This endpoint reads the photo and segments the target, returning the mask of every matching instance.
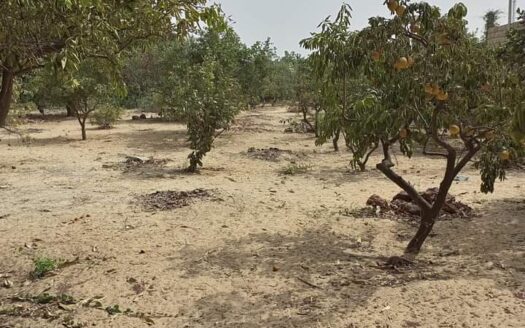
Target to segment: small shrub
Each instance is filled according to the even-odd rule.
[[[25,121],[25,117],[37,108],[33,105],[35,104],[30,103],[22,104],[16,103],[12,105],[12,106],[7,119],[7,125],[11,127],[15,127],[20,125],[24,123]]]
[[[122,313],[122,311],[120,309],[119,305],[112,305],[114,306],[109,306],[105,309],[107,313],[111,316]]]
[[[44,277],[46,274],[56,269],[57,269],[58,265],[56,261],[52,259],[45,257],[40,257],[34,260],[34,264],[35,268],[31,274],[32,277],[36,279]]]
[[[123,112],[122,108],[118,107],[109,106],[105,106],[95,111],[91,119],[90,118],[90,123],[99,127],[102,129],[108,129],[114,127],[115,123],[119,120]]]
[[[293,164],[290,164],[281,171],[282,174],[288,175],[292,175],[303,174],[307,172],[310,168],[310,166],[302,164],[297,164],[291,163]]]

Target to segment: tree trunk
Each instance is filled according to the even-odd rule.
[[[337,130],[333,139],[333,146],[335,151],[338,152],[339,150],[338,142],[340,137],[340,130]]]
[[[314,126],[310,123],[307,116],[308,112],[308,107],[306,106],[302,106],[300,105],[303,116],[303,121],[309,126],[312,131],[316,132],[316,130]]]
[[[11,71],[4,69],[2,73],[2,82],[0,92],[0,127],[6,127],[7,119],[11,103],[12,97],[13,88],[14,80],[15,75]]]
[[[421,220],[419,228],[415,235],[412,239],[407,246],[405,250],[405,254],[413,255],[417,255],[420,251],[425,241],[431,232],[435,223],[437,216],[439,216],[434,213],[427,214],[421,214]],[[440,212],[441,208],[438,212]]]
[[[319,120],[320,108],[316,106],[315,111],[315,136],[316,138],[319,137]]]
[[[67,117],[73,117],[75,116],[75,112],[73,108],[69,105],[66,105]]]
[[[83,141],[87,140],[87,136],[86,129],[85,124],[86,126],[86,121],[84,120],[82,120],[80,124],[81,125],[82,139]]]
[[[360,161],[357,163],[361,172],[365,172],[366,170],[366,162],[364,163]]]

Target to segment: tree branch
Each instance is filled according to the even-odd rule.
[[[455,161],[456,153],[456,151],[453,146],[441,139],[438,134],[437,119],[439,109],[440,108],[436,107],[433,112],[431,124],[431,129],[430,134],[432,138],[436,143],[447,151],[447,158],[450,158],[450,156],[453,156]]]
[[[423,154],[427,156],[436,156],[441,157],[448,158],[448,155],[444,153],[435,152],[431,152],[427,150],[428,144],[430,140],[430,136],[429,138],[428,136],[425,142],[423,150]]]
[[[424,38],[416,34],[411,32],[409,29],[405,29],[405,36],[406,36],[416,41],[417,41],[425,47],[428,47],[428,41]]]
[[[478,144],[468,151],[465,155],[458,163],[455,168],[454,173],[454,177],[456,177],[461,171],[476,154],[481,148],[481,145]]]
[[[390,144],[386,143],[382,141],[384,155],[385,157],[382,162],[376,165],[376,168],[380,171],[387,177],[396,184],[407,193],[416,204],[420,207],[422,211],[427,211],[431,209],[431,205],[422,197],[412,185],[397,174],[392,170],[393,165],[390,158]]]
[[[368,161],[371,155],[376,151],[379,146],[379,143],[376,142],[375,144],[369,151],[364,158],[362,162],[364,164],[366,164]]]

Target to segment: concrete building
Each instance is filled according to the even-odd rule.
[[[514,22],[513,24],[508,25],[497,26],[493,28],[489,29],[488,33],[487,40],[489,44],[497,45],[501,45],[505,43],[507,39],[507,32],[508,32],[510,28],[514,28],[519,29],[525,28],[525,24],[522,22]]]

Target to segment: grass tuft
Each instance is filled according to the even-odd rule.
[[[289,165],[282,169],[281,172],[282,174],[287,175],[294,175],[303,174],[307,173],[310,168],[310,166],[309,165],[301,164],[289,164]]]
[[[52,271],[58,268],[58,264],[57,261],[47,257],[40,257],[34,260],[34,269],[31,273],[31,276],[36,279],[38,279],[42,278],[47,274]]]

